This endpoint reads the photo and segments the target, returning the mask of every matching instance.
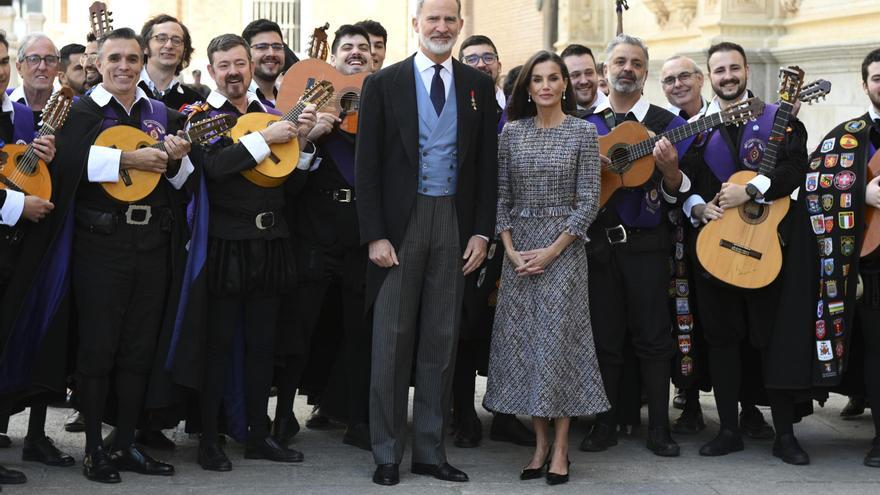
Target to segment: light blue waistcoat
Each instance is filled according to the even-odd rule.
[[[447,98],[442,113],[438,116],[431,101],[429,90],[424,84],[414,64],[419,122],[419,177],[418,194],[435,197],[452,196],[456,193],[458,167],[457,146],[457,101],[455,88],[447,88]]]

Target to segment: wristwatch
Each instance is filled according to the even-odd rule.
[[[762,199],[762,196],[758,188],[753,184],[750,183],[745,186],[745,191],[751,200]]]

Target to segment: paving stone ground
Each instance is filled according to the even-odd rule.
[[[197,442],[180,429],[167,431],[179,445],[172,455],[156,455],[175,464],[177,475],[166,478],[124,473],[122,485],[102,485],[88,481],[80,474],[84,435],[63,432],[63,424],[69,409],[50,409],[47,431],[62,449],[78,458],[76,467],[52,468],[20,460],[20,444],[26,428],[26,415],[14,417],[9,430],[14,443],[11,449],[0,449],[0,464],[25,471],[30,481],[22,486],[3,485],[3,493],[40,494],[248,494],[417,494],[421,495],[574,493],[581,494],[758,494],[827,495],[880,493],[880,469],[865,468],[861,463],[874,432],[870,412],[855,420],[843,421],[837,416],[846,399],[836,396],[796,428],[796,433],[813,460],[808,467],[788,466],[770,455],[771,441],[746,441],[746,451],[723,457],[709,458],[699,457],[698,448],[715,434],[718,425],[711,394],[703,394],[702,401],[709,428],[696,436],[676,436],[683,450],[680,458],[658,458],[644,448],[645,427],[621,439],[619,445],[604,453],[590,454],[575,450],[586,431],[588,420],[577,421],[572,428],[571,483],[550,488],[541,480],[526,482],[518,481],[518,470],[529,460],[531,449],[488,440],[489,414],[478,407],[484,426],[484,443],[477,449],[458,449],[449,444],[449,461],[469,474],[472,482],[457,484],[409,474],[407,456],[401,470],[401,485],[381,488],[370,481],[373,465],[370,453],[342,444],[343,429],[316,431],[305,429],[296,437],[294,447],[304,452],[307,459],[302,464],[286,465],[243,459],[243,446],[232,444],[226,448],[235,468],[226,474],[205,472],[195,463]],[[295,410],[302,423],[309,416],[309,407],[298,399]],[[486,382],[478,383],[478,394],[482,394]],[[671,409],[672,418],[679,413]]]

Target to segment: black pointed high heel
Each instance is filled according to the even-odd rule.
[[[538,468],[526,468],[522,469],[520,476],[520,480],[524,481],[538,479],[543,477],[545,471],[549,469],[549,465],[551,457],[552,447],[548,452],[544,464]]]
[[[546,477],[546,481],[548,485],[557,485],[567,483],[569,480],[569,474],[560,474],[554,473],[549,471],[549,461],[548,464],[548,471]],[[571,463],[567,456],[567,466],[570,468]]]

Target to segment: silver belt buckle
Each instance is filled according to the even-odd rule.
[[[344,203],[348,203],[352,202],[352,189],[341,189],[333,191],[333,200]]]
[[[627,241],[627,231],[623,225],[619,225],[614,227],[605,229],[606,231],[606,237],[610,245],[614,245],[628,242]],[[622,232],[622,238],[618,240],[612,240],[610,233],[617,231]]]
[[[275,220],[274,216],[274,212],[264,212],[256,215],[255,220],[256,227],[260,230],[265,230],[274,226]]]
[[[129,205],[129,206],[125,213],[125,219],[127,224],[132,225],[148,225],[152,215],[152,208],[148,205]],[[135,212],[143,212],[144,219],[140,220],[136,220],[134,217]]]

